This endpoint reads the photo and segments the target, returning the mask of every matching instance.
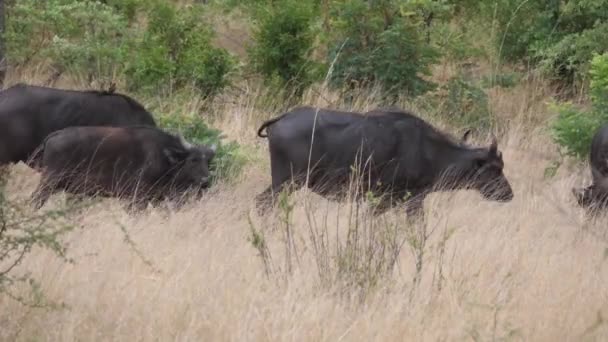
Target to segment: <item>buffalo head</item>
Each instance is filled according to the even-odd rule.
[[[576,199],[579,206],[590,210],[597,209],[608,206],[608,177],[604,176],[596,169],[592,166],[593,183],[589,186],[585,188],[573,188],[572,192]]]
[[[189,188],[204,189],[209,187],[210,175],[210,164],[214,157],[216,152],[216,145],[209,147],[201,145],[192,145],[182,140],[183,148],[166,148],[164,152],[172,168],[175,172],[174,184],[178,185],[181,188]]]
[[[512,189],[509,182],[503,173],[504,163],[502,157],[502,153],[498,150],[495,136],[489,148],[479,148],[469,150],[465,157],[458,162],[457,173],[459,176],[457,180],[461,187],[478,190],[486,199],[503,202],[511,201],[514,196]],[[468,131],[463,138],[463,143],[469,134]]]

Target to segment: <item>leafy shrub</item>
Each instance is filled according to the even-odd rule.
[[[116,11],[129,20],[130,23],[133,23],[136,18],[137,11],[142,7],[143,0],[105,0],[105,3],[113,7]]]
[[[608,112],[608,53],[601,55],[595,55],[592,59],[591,64],[590,75],[591,79],[590,86],[591,89],[590,94],[596,110],[602,112]]]
[[[459,27],[455,27],[447,22],[443,22],[436,25],[432,32],[432,38],[434,43],[447,61],[454,62],[461,62],[469,58],[476,58],[483,57],[483,50],[475,46],[473,40],[475,35],[467,34],[466,30],[468,24],[463,24]]]
[[[556,143],[564,148],[566,154],[582,159],[587,157],[593,136],[600,127],[608,121],[608,54],[597,55],[592,59],[590,72],[591,82],[591,92],[592,108],[588,111],[580,111],[570,104],[562,104],[554,106],[558,113],[557,120],[552,124],[553,133],[553,137]]]
[[[480,4],[480,9],[484,18],[493,18],[493,25],[495,25],[496,33],[495,40],[496,48],[500,58],[510,61],[519,61],[529,55],[529,51],[531,47],[537,40],[551,37],[551,31],[554,27],[555,21],[552,11],[552,2],[548,2],[540,0],[517,1],[503,0],[496,0],[498,1]]]
[[[608,43],[605,38],[608,33],[608,21],[607,0],[564,1],[554,0],[548,1],[534,0],[522,1],[498,0],[490,3],[480,2],[479,6],[483,17],[495,19],[497,33],[495,40],[500,57],[510,61],[518,62],[525,58],[535,64],[539,63],[544,71],[548,74],[564,81],[573,82],[578,76],[587,74],[589,62],[593,53],[602,53],[608,51]]]
[[[361,0],[349,0],[342,2],[336,2],[332,11],[333,25],[330,42],[329,61],[335,62],[331,80],[333,85],[340,87],[346,84],[355,87],[367,87],[379,84],[387,94],[394,95],[404,91],[414,96],[425,92],[432,88],[432,84],[421,76],[430,74],[430,65],[436,61],[439,55],[438,51],[424,40],[423,18],[414,11],[399,7],[399,2],[393,1],[374,2],[370,4]]]
[[[188,142],[210,146],[216,144],[217,147],[216,154],[211,164],[211,170],[212,182],[220,180],[231,180],[238,176],[242,170],[246,162],[246,158],[241,148],[238,143],[232,141],[227,143],[223,141],[224,137],[220,131],[212,128],[205,124],[199,116],[195,114],[172,114],[160,116],[159,121],[159,126],[169,130],[179,132]]]
[[[518,84],[521,78],[521,74],[514,72],[509,72],[507,73],[500,73],[482,77],[482,87],[488,87],[499,86],[505,88],[509,88],[513,87]]]
[[[46,1],[25,0],[16,2],[9,10],[5,37],[6,41],[9,63],[22,64],[50,59],[54,67],[60,70],[88,75],[89,79],[110,78],[125,60],[129,39],[126,19],[116,12],[114,8],[97,1],[51,0]]]
[[[315,36],[313,25],[315,13],[310,2],[294,0],[287,0],[275,5],[265,5],[258,10],[256,27],[254,33],[255,45],[250,49],[249,54],[253,68],[260,73],[271,83],[277,78],[280,87],[287,86],[294,91],[297,95],[301,95],[302,91],[319,77],[321,66],[311,58]]]
[[[493,120],[489,107],[488,96],[481,88],[470,81],[459,75],[449,79],[447,83],[429,95],[427,105],[434,110],[438,111],[438,115],[444,120],[453,125],[464,127],[480,131],[486,130],[491,127]]]
[[[151,4],[148,16],[148,26],[136,46],[136,51],[132,57],[132,62],[127,70],[129,88],[151,91],[172,89],[192,84],[205,96],[213,96],[223,89],[228,83],[228,76],[234,65],[234,61],[226,51],[212,46],[211,41],[213,34],[212,30],[201,21],[201,7],[196,5],[184,10],[179,10],[172,4],[161,1],[156,1]]]
[[[565,154],[582,159],[586,158],[588,153],[593,136],[603,121],[603,117],[596,115],[599,113],[591,112],[583,112],[578,110],[573,106],[569,104],[554,105],[554,110],[558,110],[558,117],[552,127],[554,134],[554,141],[565,149]]]
[[[608,51],[608,22],[604,22],[591,29],[566,35],[558,42],[546,48],[539,48],[536,52],[536,56],[541,59],[540,64],[541,68],[548,74],[569,82],[577,81],[577,76],[585,74],[588,70],[590,62],[594,53],[602,53]]]

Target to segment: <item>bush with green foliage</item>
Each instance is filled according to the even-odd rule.
[[[46,1],[30,0],[21,0],[8,7],[6,32],[5,37],[9,64],[17,65],[50,60],[54,68],[76,74],[86,75],[90,79],[111,79],[115,72],[120,73],[121,66],[127,58],[129,39],[127,20],[112,7],[97,1],[51,0]]]
[[[333,64],[331,79],[333,85],[339,87],[365,88],[380,85],[388,96],[405,92],[414,97],[429,90],[434,86],[422,76],[430,74],[430,65],[436,62],[440,52],[426,40],[426,22],[423,9],[425,5],[433,1],[420,1],[404,3],[397,1],[386,1],[370,2],[359,0],[347,0],[334,3],[331,11],[332,25],[330,36],[330,48],[328,61]]]
[[[591,29],[565,35],[562,39],[558,42],[545,48],[538,49],[535,54],[540,60],[540,67],[548,74],[569,82],[574,82],[582,75],[586,74],[589,68],[589,62],[591,61],[593,54],[608,52],[608,22],[605,21]]]
[[[215,157],[212,161],[210,168],[212,182],[216,182],[220,180],[229,181],[238,176],[241,172],[247,160],[240,145],[233,141],[226,143],[222,140],[225,138],[219,130],[211,128],[195,113],[188,114],[172,113],[158,117],[158,122],[159,126],[170,131],[177,132],[187,140],[192,143],[210,146],[215,144],[217,148]]]
[[[173,89],[191,85],[208,97],[215,95],[228,84],[228,77],[234,66],[234,60],[225,50],[212,46],[213,30],[202,21],[202,5],[194,5],[183,9],[168,1],[112,0],[102,2],[94,0],[22,0],[8,7],[6,37],[7,54],[10,66],[49,62],[60,72],[85,75],[90,81],[95,80],[100,83],[112,80],[117,76],[126,75],[128,87],[132,90],[154,91]],[[147,24],[142,30],[141,25],[133,25],[137,14],[146,15]]]
[[[323,69],[321,64],[315,61],[311,57],[316,34],[314,27],[314,20],[316,16],[313,4],[306,1],[288,0],[275,4],[264,4],[257,9],[256,24],[254,35],[255,44],[249,49],[249,56],[253,69],[263,75],[269,83],[277,82],[279,87],[287,87],[299,97],[305,88],[320,78]]]
[[[127,71],[129,88],[154,92],[160,90],[168,90],[192,85],[205,96],[214,96],[224,88],[229,82],[229,74],[234,66],[234,60],[226,50],[214,47],[211,43],[213,32],[210,27],[202,21],[202,6],[194,5],[187,9],[178,10],[175,5],[161,0],[150,3],[147,28],[137,43]]]
[[[481,19],[486,23],[490,23],[489,32],[495,32],[494,39],[500,59],[515,62],[530,62],[534,65],[539,64],[548,75],[564,81],[572,82],[587,74],[589,63],[593,54],[608,52],[608,40],[604,38],[608,33],[608,0],[576,0],[564,2],[557,0],[527,0],[521,1],[498,0],[489,2],[468,3],[468,6],[474,6],[478,11],[470,11],[469,15]]]
[[[590,86],[591,92],[592,108],[587,111],[580,111],[570,104],[563,104],[554,106],[558,112],[557,120],[552,125],[554,139],[557,144],[564,148],[565,154],[582,159],[587,157],[593,136],[602,125],[608,123],[608,53],[601,55],[595,55],[592,60],[591,67],[589,72],[591,80]]]
[[[467,31],[469,23],[463,23],[462,26],[457,26],[453,25],[449,22],[438,22],[433,29],[431,37],[433,43],[441,53],[445,61],[455,63],[460,63],[467,60],[469,58],[480,58],[484,57],[484,51],[480,48],[476,46],[474,41],[475,36]]]
[[[123,16],[128,19],[129,23],[133,24],[136,18],[137,11],[140,10],[145,2],[145,0],[105,0],[103,2],[114,8],[119,13]]]
[[[450,79],[447,83],[428,95],[423,102],[428,108],[429,111],[436,111],[438,116],[443,120],[452,125],[478,131],[484,131],[489,129],[493,123],[493,117],[490,111],[488,97],[484,90],[473,82],[460,75],[456,75]]]

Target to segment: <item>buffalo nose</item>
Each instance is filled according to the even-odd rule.
[[[203,177],[201,180],[201,185],[205,187],[209,185],[209,177]]]

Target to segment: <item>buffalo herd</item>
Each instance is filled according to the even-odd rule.
[[[135,100],[112,89],[105,91],[77,91],[18,84],[0,92],[0,169],[12,163],[22,162],[41,173],[40,181],[31,198],[33,207],[40,209],[53,193],[61,191],[78,196],[102,196],[126,199],[138,209],[167,200],[180,203],[192,193],[199,197],[210,185],[210,164],[216,154],[216,146],[193,145],[181,137],[158,128],[151,113]],[[513,190],[503,172],[504,162],[495,137],[489,146],[471,146],[467,141],[469,131],[460,139],[454,139],[413,114],[399,109],[378,109],[363,113],[347,112],[311,107],[298,107],[263,123],[256,135],[268,139],[271,173],[271,185],[256,197],[258,212],[263,214],[274,205],[279,191],[293,191],[304,185],[322,196],[339,200],[347,196],[374,198],[377,202],[376,215],[396,205],[404,205],[409,218],[422,217],[424,198],[432,192],[465,189],[477,190],[487,200],[507,202],[514,198]],[[594,212],[608,204],[608,124],[598,131],[593,140],[590,157],[593,182],[589,187],[572,189],[578,204]]]

